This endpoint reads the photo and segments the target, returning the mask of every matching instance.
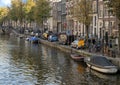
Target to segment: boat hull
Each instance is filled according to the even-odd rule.
[[[92,69],[103,73],[113,74],[117,72],[118,70],[115,66],[111,66],[104,68],[103,66],[103,68],[92,65],[88,63],[87,62],[87,66]]]
[[[84,57],[81,55],[71,54],[71,58],[76,61],[84,61]]]
[[[38,40],[34,40],[32,41],[30,42],[32,43],[38,43]]]
[[[101,56],[90,56],[92,57],[88,57],[84,59],[84,60],[89,68],[90,68],[99,72],[108,74],[112,74],[117,73],[118,69],[119,68],[112,63],[105,57]]]

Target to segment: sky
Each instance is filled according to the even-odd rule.
[[[11,0],[0,0],[0,7],[3,7],[10,6],[11,2]],[[59,0],[50,0],[53,1],[61,1]],[[24,1],[26,0],[22,0]]]
[[[0,0],[0,7],[4,7],[12,5],[11,4],[11,0]],[[22,0],[24,2],[27,0]]]
[[[0,7],[10,6],[11,2],[11,0],[0,0]]]

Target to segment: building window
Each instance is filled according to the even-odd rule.
[[[109,26],[112,27],[113,25],[113,23],[111,22],[109,22]]]
[[[94,36],[96,36],[96,28],[94,28]]]
[[[93,7],[93,12],[96,12],[96,4],[94,4]]]
[[[99,26],[101,27],[102,26],[102,22],[100,22]]]
[[[103,5],[99,5],[99,9],[98,7],[99,13],[99,17],[101,17],[102,19],[103,15]]]
[[[101,27],[100,29],[100,38],[101,40],[102,36],[101,33],[102,35],[101,31]]]
[[[108,9],[104,9],[105,11],[104,15],[107,16],[108,16]]]
[[[99,17],[102,17],[102,10],[100,8],[99,13]]]
[[[96,26],[96,15],[94,18],[94,26]]]

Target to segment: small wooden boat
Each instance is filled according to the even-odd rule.
[[[84,56],[77,54],[72,54],[70,55],[73,60],[78,61],[84,61]]]
[[[117,66],[116,66],[113,64],[106,58],[102,56],[91,56],[93,57],[85,58],[84,60],[88,66],[90,68],[99,72],[110,74],[116,73],[118,70]]]

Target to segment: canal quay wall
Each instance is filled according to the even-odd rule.
[[[84,50],[79,50],[72,48],[70,46],[62,45],[58,44],[60,43],[54,42],[50,42],[46,40],[40,39],[39,38],[39,42],[42,44],[56,48],[62,51],[66,52],[70,54],[71,52],[80,54],[86,57],[92,56],[95,55],[101,55],[103,54],[91,53]],[[106,56],[104,57],[107,57],[110,61],[111,59],[111,62],[118,66],[118,67],[120,71],[120,57],[119,59],[120,56],[116,57],[118,58],[114,58]],[[14,30],[13,30],[12,34],[13,33],[18,36],[21,37],[22,36],[23,37],[24,36],[25,37],[24,33],[23,35],[22,35],[18,33]]]
[[[38,41],[42,44],[52,47],[56,48],[62,51],[66,52],[70,54],[71,53],[75,53],[80,54],[86,57],[87,57],[95,55],[103,55],[101,54],[95,53],[91,53],[83,50],[79,50],[72,48],[70,46],[62,45],[58,44],[60,43],[54,42],[50,42],[46,40],[41,39]],[[118,67],[120,71],[120,58],[116,57],[118,58],[108,57],[110,56],[104,56],[106,57],[114,64],[118,66]]]

